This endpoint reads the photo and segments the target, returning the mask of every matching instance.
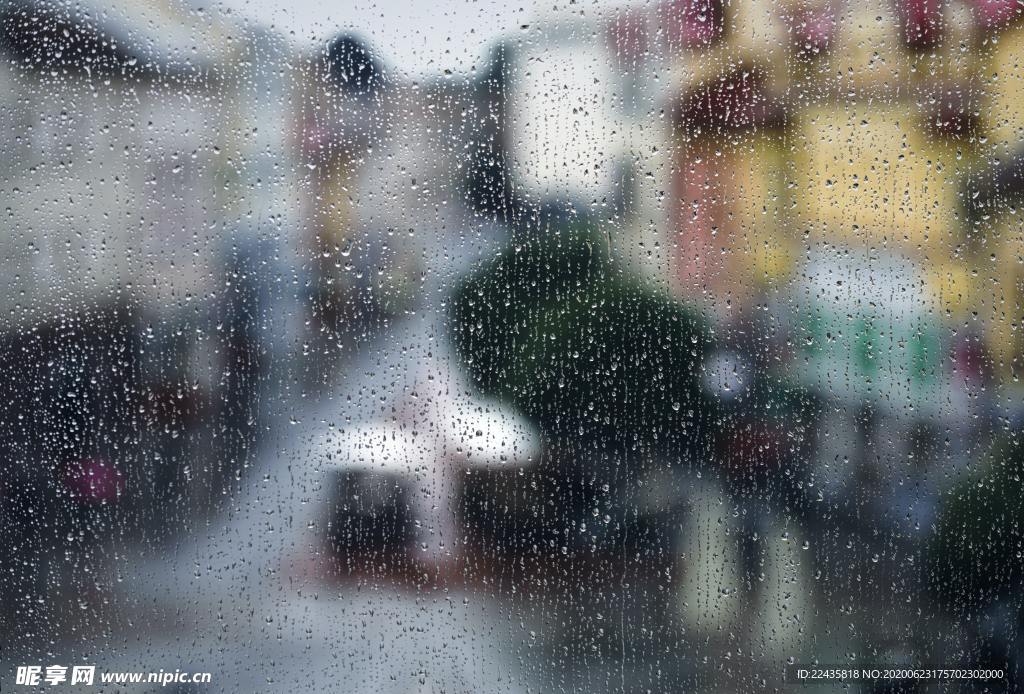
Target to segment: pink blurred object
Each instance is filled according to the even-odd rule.
[[[1024,10],[1024,3],[1020,0],[973,0],[972,4],[975,20],[980,26],[986,29],[993,29],[1005,26],[1021,15]]]
[[[85,458],[69,466],[66,473],[65,484],[75,498],[87,502],[101,502],[117,500],[124,488],[124,482],[123,477],[112,462],[96,458]]]
[[[334,138],[330,129],[322,125],[310,125],[303,134],[301,142],[304,156],[322,157],[326,151],[330,143]]]
[[[835,9],[831,3],[826,3],[816,6],[810,6],[798,9],[788,20],[794,45],[803,53],[810,55],[815,55],[827,51],[831,45],[835,35],[837,25]]]
[[[953,347],[953,362],[955,369],[965,381],[973,385],[979,385],[989,380],[992,371],[991,358],[985,349],[983,342],[977,335],[960,339]]]
[[[623,61],[640,61],[648,49],[648,33],[647,18],[644,13],[635,10],[626,13],[617,19],[611,26],[609,30],[610,43],[618,60]]]
[[[689,49],[708,47],[720,38],[724,30],[725,16],[722,0],[669,0],[661,5],[659,15],[661,26],[670,49],[684,48]]]
[[[897,7],[902,25],[903,37],[907,46],[913,49],[920,50],[934,47],[941,41],[943,30],[943,0],[898,0]]]

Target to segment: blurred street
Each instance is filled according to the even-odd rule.
[[[580,694],[761,691],[1015,692],[1024,680],[1024,390],[1019,383],[1024,356],[1024,15],[1018,0],[698,0],[547,5],[320,6],[240,2],[0,0],[0,186],[5,224],[0,241],[6,281],[0,289],[0,533],[0,688],[76,689],[62,668],[94,665],[99,672],[211,672],[212,682],[95,684],[101,691],[575,692]],[[901,676],[835,684],[787,681],[787,667],[890,667]],[[976,674],[950,682],[905,673],[945,665]]]

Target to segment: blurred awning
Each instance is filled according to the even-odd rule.
[[[327,432],[321,440],[318,458],[330,460],[329,465],[341,469],[356,469],[396,474],[408,474],[415,470],[452,462],[474,469],[530,467],[538,461],[540,450],[539,435],[532,424],[506,406],[493,400],[470,398],[454,398],[441,404],[430,420],[404,423],[380,422]]]
[[[786,120],[786,104],[767,88],[764,73],[756,69],[739,69],[731,73],[721,75],[686,92],[679,101],[677,116],[680,123],[691,130],[697,128],[706,133],[716,133],[781,126]]]

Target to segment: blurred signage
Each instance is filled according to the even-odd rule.
[[[927,279],[918,264],[905,256],[830,246],[811,255],[802,272],[794,304],[800,307],[796,323],[803,365],[798,371],[810,385],[841,400],[874,402],[884,407],[928,412],[941,405],[942,371],[943,367],[941,331],[930,309],[934,301]]]

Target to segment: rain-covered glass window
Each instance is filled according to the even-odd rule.
[[[283,2],[268,0],[0,0],[0,691],[449,693],[994,692],[1024,688],[1024,3],[1019,0],[646,0]]]

